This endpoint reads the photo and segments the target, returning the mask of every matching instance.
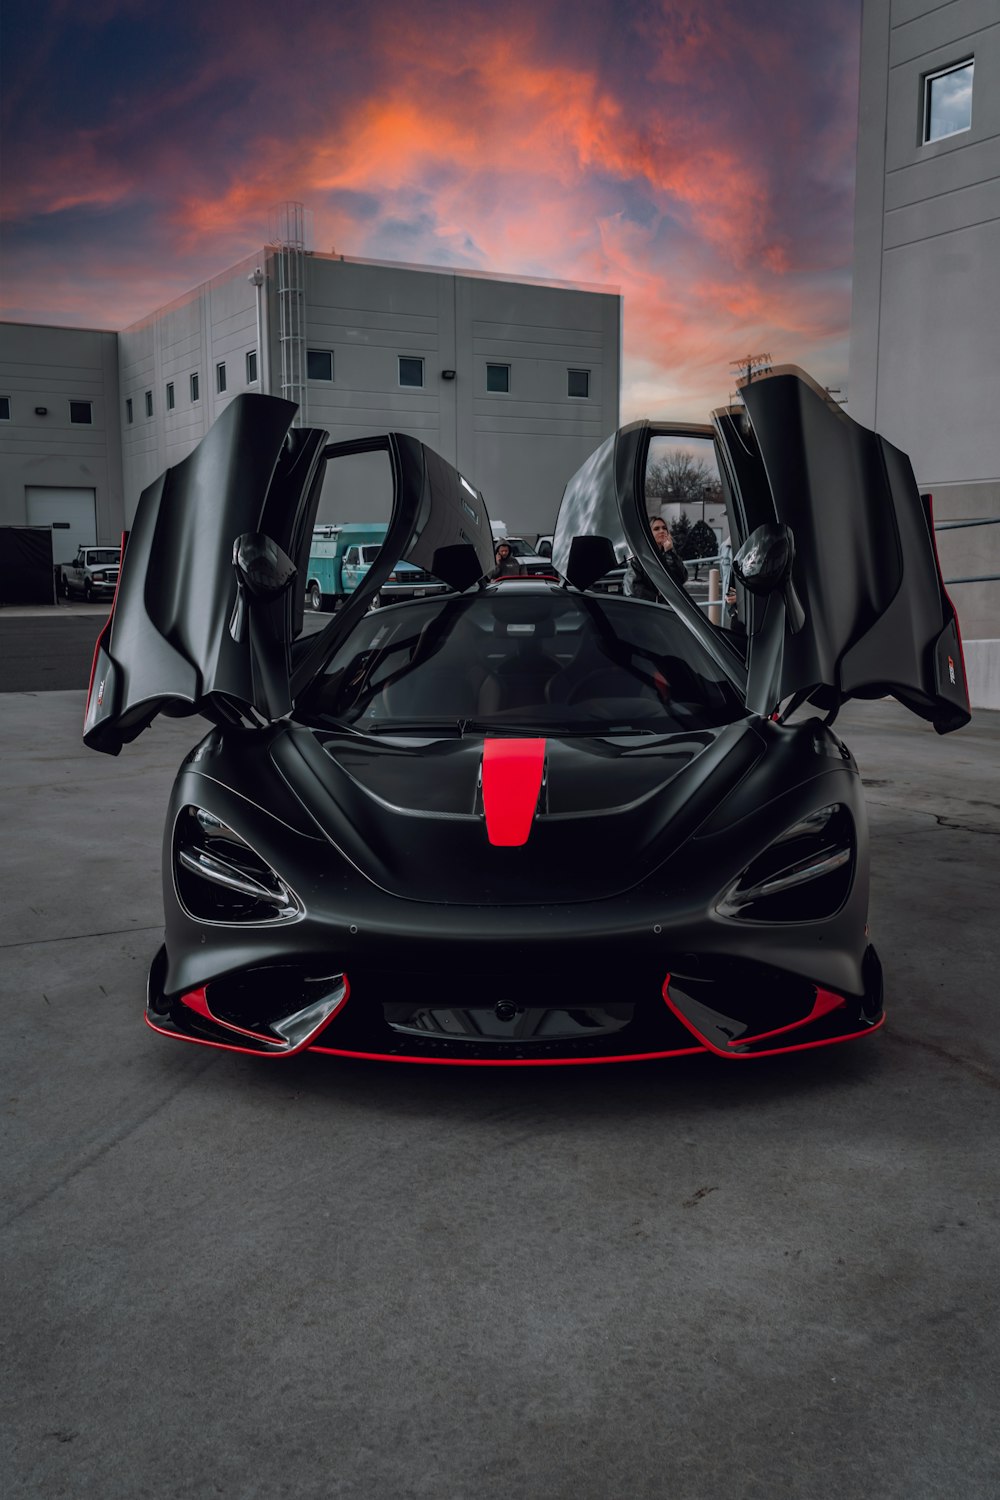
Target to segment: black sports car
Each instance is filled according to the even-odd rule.
[[[453,1064],[567,1064],[708,1052],[741,1059],[871,1035],[883,1022],[882,972],[868,933],[868,846],[859,770],[831,724],[845,698],[893,695],[944,733],[969,720],[958,626],[937,566],[931,517],[903,453],[850,419],[800,371],[780,370],[751,384],[705,428],[630,424],[605,441],[566,487],[553,536],[552,578],[485,580],[494,563],[490,523],[479,491],[430,449],[401,433],[330,446],[325,432],[293,428],[294,405],[265,396],[238,396],[191,455],[142,494],[111,617],[97,644],[84,741],[114,755],[158,714],[200,713],[214,725],[181,766],[169,803],[163,857],[166,938],[149,974],[146,1020],[162,1034],[271,1057],[312,1051]],[[728,508],[739,631],[719,622],[669,576],[648,526],[646,493],[685,468],[715,483]],[[380,484],[393,498],[386,542],[362,586],[322,631],[303,637],[304,564],[323,485],[342,516]],[[385,577],[402,557],[449,585],[449,593],[372,610]],[[654,602],[610,596],[594,588],[628,554],[654,586]]]

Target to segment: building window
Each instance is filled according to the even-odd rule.
[[[220,362],[216,367],[217,392],[221,394],[225,392],[227,388],[227,383],[226,366],[224,362]]]
[[[332,382],[333,378],[333,356],[331,351],[308,349],[307,354],[307,376],[308,380]]]
[[[190,375],[190,399],[192,403],[198,402],[200,398],[200,384],[199,373],[195,372]]]
[[[151,390],[147,390],[145,393],[145,413],[147,417],[152,417],[154,408],[153,407],[153,394]]]
[[[0,396],[0,421],[11,421],[11,402],[9,396]]]
[[[257,350],[249,350],[246,356],[246,384],[253,384],[257,382],[258,378],[258,367]]]
[[[400,356],[398,360],[399,373],[398,377],[400,386],[409,387],[424,387],[424,362],[423,358]]]
[[[588,398],[590,394],[590,371],[586,369],[568,369],[568,397],[583,398]]]
[[[131,397],[126,399],[125,405],[126,411],[126,419],[128,424],[132,424],[134,420],[133,400]]]
[[[967,130],[971,129],[974,61],[968,58],[964,62],[924,77],[923,143],[930,143]]]
[[[88,401],[70,401],[70,423],[81,425],[91,425],[93,420],[92,413],[92,403]]]
[[[175,406],[175,389],[173,381],[166,384],[166,406],[168,411],[173,410]]]
[[[488,392],[498,392],[507,393],[510,389],[510,366],[506,364],[495,364],[487,363],[486,368],[486,388]]]

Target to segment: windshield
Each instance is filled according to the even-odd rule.
[[[741,698],[690,631],[663,607],[634,600],[586,597],[553,591],[520,594],[484,593],[401,605],[364,617],[299,702],[296,716],[312,722],[345,724],[371,732],[390,732],[395,728],[491,728],[545,732],[674,732],[713,728],[746,715]]]
[[[91,566],[100,565],[113,565],[119,563],[119,549],[88,549],[86,556],[87,561]]]

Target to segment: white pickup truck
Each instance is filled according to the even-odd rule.
[[[117,583],[120,563],[120,548],[115,546],[89,546],[81,545],[74,560],[60,565],[58,569],[58,580],[59,592],[66,598],[82,596],[87,602],[113,598]]]

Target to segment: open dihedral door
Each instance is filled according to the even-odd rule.
[[[459,591],[477,583],[494,563],[491,529],[482,495],[439,455],[408,435],[394,433],[328,446],[326,431],[290,428],[297,407],[279,398],[243,394],[231,403],[189,457],[143,491],[124,555],[112,614],[97,642],[83,738],[89,747],[114,754],[143,731],[160,711],[175,716],[198,712],[218,723],[270,723],[289,713],[297,696],[368,608],[398,561],[408,559]],[[322,632],[302,640],[303,598],[314,522],[323,486],[348,519],[373,503],[355,464],[366,455],[379,455],[391,483],[391,513],[380,552],[348,601]]]
[[[325,431],[290,428],[297,406],[277,398],[246,394],[235,398],[186,460],[170,469],[142,493],[124,554],[112,613],[98,640],[85,717],[84,740],[89,747],[115,755],[162,711],[172,715],[200,712],[221,722],[273,720],[290,709],[290,644],[301,625],[305,569],[295,566],[308,552],[321,481]]]
[[[919,495],[908,458],[885,439],[851,419],[815,382],[794,367],[783,367],[742,387],[745,415],[730,408],[713,416],[733,500],[734,549],[759,526],[788,527],[794,540],[793,584],[804,614],[804,623],[788,621],[780,634],[761,625],[768,612],[782,606],[778,596],[755,600],[749,645],[749,683],[773,680],[775,704],[798,695],[834,712],[846,699],[892,695],[943,733],[962,727],[970,717],[958,621],[941,579],[929,504]],[[765,664],[756,659],[762,652],[779,653],[779,659]]]
[[[597,449],[566,485],[555,523],[552,547],[552,565],[571,585],[584,591],[629,557],[633,560],[651,587],[699,639],[741,695],[745,692],[747,672],[742,654],[728,634],[710,623],[694,598],[667,571],[649,528],[648,509],[659,506],[659,500],[646,495],[658,443],[667,442],[683,457],[703,446],[712,447],[713,433],[711,427],[660,425],[641,420],[619,429]]]

